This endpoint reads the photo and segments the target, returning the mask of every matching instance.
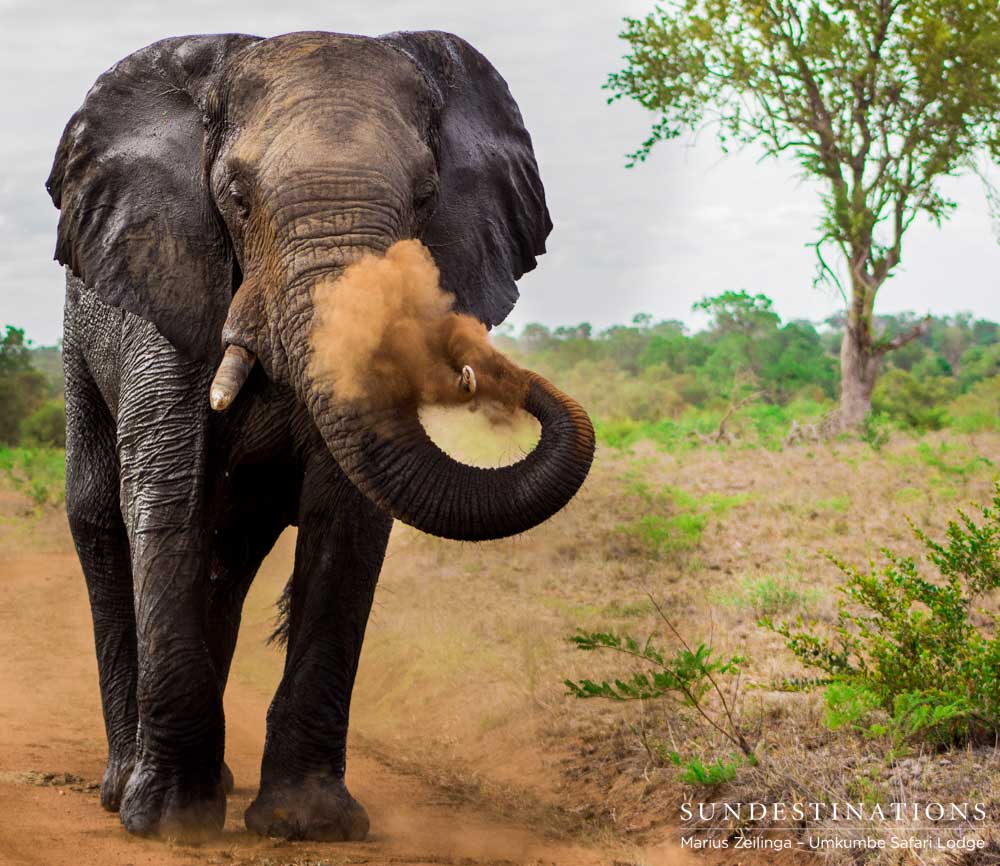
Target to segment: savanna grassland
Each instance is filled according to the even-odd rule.
[[[372,789],[376,819],[392,829],[372,862],[412,862],[414,838],[433,862],[584,862],[581,851],[622,863],[775,862],[775,851],[691,851],[678,848],[681,835],[734,842],[741,834],[769,839],[892,838],[916,830],[920,821],[830,820],[828,816],[687,817],[686,803],[983,803],[985,821],[951,816],[934,824],[940,839],[988,837],[1000,810],[1000,759],[994,745],[1000,724],[998,605],[1000,515],[987,516],[984,532],[953,536],[939,563],[925,562],[961,508],[973,515],[992,500],[1000,466],[1000,326],[967,315],[929,320],[920,336],[887,357],[867,422],[848,434],[828,425],[836,407],[838,323],[782,322],[765,296],[732,291],[701,303],[709,324],[700,332],[645,316],[595,335],[589,325],[498,334],[496,345],[580,398],[594,417],[599,445],[593,471],[575,501],[547,523],[517,538],[477,545],[443,541],[396,524],[376,597],[352,708],[354,786],[389,773],[393,784]],[[74,617],[61,634],[89,642],[85,598],[62,513],[61,400],[55,349],[32,349],[19,331],[9,329],[0,350],[0,400],[10,409],[0,451],[0,557],[36,592],[53,561],[60,598],[75,588]],[[292,567],[294,531],[281,537],[250,591],[228,695],[237,705],[236,773],[253,777],[268,699],[281,676],[282,650],[269,644],[278,598]],[[494,414],[452,409],[425,412],[423,421],[438,442],[463,460],[488,465],[510,462],[532,447],[538,428],[528,418],[497,425]],[[784,851],[788,862],[821,857],[832,863],[934,863],[955,855],[951,850]],[[73,681],[90,696],[93,742],[81,750],[80,776],[101,760],[95,678],[82,670]],[[219,863],[312,863],[301,850],[266,855],[237,834],[242,853]],[[913,326],[913,316],[882,320],[884,336]],[[472,846],[455,810],[484,828]],[[414,813],[410,779],[434,814]],[[102,829],[110,845],[120,844],[111,824]],[[253,779],[236,793],[248,800]]]
[[[576,500],[550,522],[516,539],[477,545],[442,541],[396,525],[364,650],[353,707],[354,747],[434,786],[450,802],[471,804],[543,834],[632,851],[635,862],[682,830],[681,803],[692,801],[896,801],[900,798],[986,802],[995,819],[1000,761],[992,746],[945,747],[916,744],[893,753],[884,743],[849,729],[831,730],[822,690],[798,687],[813,676],[759,620],[810,620],[832,627],[843,576],[822,552],[862,565],[884,545],[905,556],[920,552],[906,521],[938,537],[959,506],[989,501],[1000,460],[1000,434],[946,431],[918,434],[896,431],[874,445],[853,437],[783,446],[692,444],[670,450],[643,439],[624,445],[601,444],[591,477]],[[653,603],[692,646],[704,642],[718,656],[743,656],[740,677],[725,680],[740,725],[752,741],[756,762],[750,762],[681,702],[581,700],[568,694],[564,679],[613,679],[642,667],[613,653],[580,652],[567,638],[580,631],[651,635],[666,649],[678,645]],[[58,501],[53,480],[58,452],[5,451],[0,462],[5,504],[0,539],[4,553],[65,545]],[[291,531],[282,538],[263,569],[247,603],[233,678],[266,694],[280,678],[281,651],[266,644],[294,545]],[[531,443],[532,429],[494,430],[439,416],[426,421],[439,440],[468,460],[508,459]],[[721,779],[694,780],[691,767],[726,767]],[[823,821],[753,823],[822,831]],[[718,837],[739,831],[738,822],[702,835]],[[832,853],[833,862],[858,862],[857,856]],[[856,832],[889,832],[875,825]]]
[[[878,450],[853,438],[781,449],[699,446],[670,454],[643,440],[627,448],[602,447],[585,489],[564,513],[520,539],[459,548],[400,527],[395,532],[366,649],[355,711],[358,732],[446,784],[551,822],[552,827],[647,842],[678,831],[683,801],[911,801],[998,802],[1000,761],[992,747],[948,748],[914,745],[890,755],[884,744],[848,730],[831,731],[821,689],[797,690],[798,683],[816,675],[798,664],[781,637],[758,624],[761,619],[803,619],[833,626],[843,574],[823,555],[825,550],[862,567],[884,545],[905,556],[921,553],[906,520],[932,535],[941,535],[957,506],[989,502],[1000,456],[1000,435],[939,433],[917,436],[896,434]],[[567,638],[579,630],[652,635],[667,649],[678,645],[655,605],[692,646],[705,642],[718,656],[743,656],[741,677],[724,685],[757,756],[755,767],[678,701],[578,701],[560,685],[565,678],[615,679],[643,667],[613,653],[580,653]],[[691,764],[734,766],[735,771],[720,784],[691,784]],[[401,712],[418,730],[435,729],[434,740],[406,736],[396,722]],[[889,832],[875,825],[857,834]]]

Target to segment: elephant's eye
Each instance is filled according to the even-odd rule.
[[[249,216],[249,204],[245,193],[241,186],[234,180],[229,187],[229,196],[237,213],[241,220],[246,220]]]
[[[418,186],[414,194],[414,205],[416,210],[419,211],[426,209],[433,203],[437,195],[437,186],[432,181],[428,180]]]

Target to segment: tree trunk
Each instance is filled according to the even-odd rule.
[[[881,356],[874,348],[867,320],[863,319],[858,322],[848,323],[843,338],[841,349],[841,374],[840,421],[844,427],[851,428],[859,426],[871,410],[871,397],[878,371]]]
[[[872,326],[874,300],[879,284],[867,273],[856,255],[850,263],[853,275],[851,301],[841,348],[841,387],[839,421],[841,427],[849,429],[859,427],[871,410],[871,397],[880,364],[882,352],[876,347]]]

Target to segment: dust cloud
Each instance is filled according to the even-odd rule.
[[[454,297],[440,288],[439,273],[430,253],[417,239],[396,242],[382,257],[367,255],[346,269],[338,279],[321,282],[315,287],[310,371],[318,386],[328,390],[338,402],[352,404],[361,409],[378,409],[406,404],[422,406],[452,406],[464,404],[483,410],[492,423],[511,423],[527,389],[527,373],[492,347],[485,327],[474,317],[452,311]],[[467,364],[475,373],[475,394],[462,387],[462,370]]]

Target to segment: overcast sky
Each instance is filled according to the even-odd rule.
[[[124,55],[161,37],[203,32],[245,32],[268,36],[296,30],[318,29],[374,35],[396,29],[445,29],[463,36],[486,54],[509,82],[533,137],[555,227],[538,268],[521,281],[522,298],[509,320],[519,326],[534,320],[553,325],[589,321],[597,327],[626,321],[639,311],[698,324],[690,305],[705,295],[738,288],[770,294],[783,317],[821,319],[841,307],[837,295],[811,287],[815,256],[809,247],[819,214],[816,188],[798,178],[794,162],[757,162],[756,151],[722,158],[712,135],[659,145],[647,165],[626,171],[623,157],[643,139],[651,118],[633,104],[606,105],[601,83],[619,64],[624,44],[617,38],[622,15],[646,12],[653,0],[580,0],[576,2],[444,0],[246,0],[225,3],[208,0],[163,0],[115,3],[81,0],[0,0],[0,78],[4,83],[0,149],[0,324],[20,324],[37,343],[53,342],[61,333],[62,272],[51,260],[57,214],[43,188],[60,132],[98,74]],[[940,230],[918,223],[907,236],[902,269],[881,291],[878,310],[950,313],[966,310],[1000,320],[1000,251],[979,181],[957,178],[945,188],[961,203],[957,215]]]

